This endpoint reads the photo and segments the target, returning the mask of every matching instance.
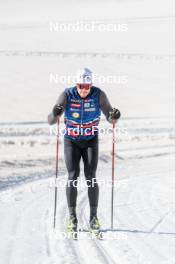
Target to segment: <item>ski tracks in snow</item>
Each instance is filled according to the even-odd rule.
[[[147,136],[149,145],[148,147],[145,141],[140,148],[140,141],[135,140],[135,131],[131,142],[124,142],[118,145],[117,154],[125,158],[121,160],[117,159],[117,173],[116,177],[119,183],[125,182],[124,188],[121,186],[115,189],[114,201],[115,211],[114,218],[116,239],[111,240],[104,235],[104,240],[90,239],[81,235],[77,241],[66,239],[63,236],[68,218],[67,206],[65,192],[65,188],[59,188],[58,196],[57,219],[57,223],[55,232],[53,232],[53,218],[54,188],[50,188],[49,183],[49,179],[42,179],[34,178],[32,182],[24,182],[18,187],[18,181],[12,186],[1,190],[1,195],[0,199],[1,203],[0,212],[3,216],[1,220],[0,231],[2,239],[5,242],[1,244],[0,256],[4,264],[29,264],[33,263],[38,264],[70,264],[80,263],[90,264],[94,263],[150,264],[158,263],[163,264],[174,264],[175,231],[173,233],[174,223],[174,191],[175,183],[173,182],[174,176],[174,153],[172,153],[174,138],[174,132],[171,132],[171,137],[167,138],[164,144],[164,138],[160,129],[160,134],[158,134],[158,141],[162,136],[162,143],[160,147],[156,147],[156,140],[153,145],[152,135],[148,132]],[[87,228],[89,217],[89,205],[87,192],[87,188],[83,188],[79,190],[77,211],[79,223],[79,227]],[[109,227],[110,211],[110,189],[106,190],[100,187],[99,218],[102,223],[102,227]],[[102,177],[107,179],[110,173],[110,155],[106,155],[107,151],[102,153],[99,166],[98,178]],[[130,127],[137,123],[135,119],[124,121]],[[156,155],[164,152],[164,148],[171,153],[168,155]],[[126,234],[126,239],[120,239],[120,234]],[[149,122],[147,118],[139,121],[145,123]],[[161,126],[166,126],[167,124],[160,120]],[[27,177],[30,172],[29,167],[25,174]],[[151,123],[154,127],[160,124]],[[142,139],[142,131],[139,138]],[[81,173],[80,177],[84,177]]]

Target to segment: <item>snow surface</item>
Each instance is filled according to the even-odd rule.
[[[110,1],[96,1],[91,9],[92,1],[84,3],[70,1],[67,9],[68,1],[16,1],[1,2],[0,7],[0,32],[1,36],[0,49],[0,214],[1,218],[0,231],[1,240],[0,247],[0,263],[7,264],[105,263],[136,264],[175,264],[175,191],[175,125],[174,104],[175,100],[174,83],[175,45],[174,31],[175,17],[172,1]],[[46,119],[59,94],[68,84],[50,82],[50,74],[67,75],[74,75],[77,68],[85,65],[100,75],[126,76],[127,83],[96,83],[107,93],[111,103],[122,111],[122,117],[117,126],[118,130],[115,163],[116,167],[115,176],[116,185],[114,195],[114,231],[110,232],[111,172],[111,153],[112,135],[100,136],[100,150],[97,176],[99,180],[108,182],[108,186],[101,185],[98,215],[103,229],[107,230],[102,241],[91,239],[87,233],[79,233],[78,242],[64,239],[65,226],[68,219],[65,191],[65,186],[59,187],[56,229],[53,233],[53,216],[54,194],[53,182],[55,175],[55,135],[51,135]],[[94,20],[97,24],[101,22],[105,24],[115,22],[128,23],[128,32],[100,32],[54,33],[49,31],[49,21],[76,21],[77,19],[85,21]],[[79,186],[77,213],[80,227],[88,228],[89,209],[86,186]],[[67,178],[63,152],[63,138],[60,137],[59,182],[65,183]],[[101,127],[111,127],[102,116]],[[84,176],[81,171],[80,180],[84,181]]]

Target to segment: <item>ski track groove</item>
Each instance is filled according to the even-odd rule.
[[[79,208],[79,222],[83,223],[83,213],[87,204],[88,204],[88,198],[87,200],[88,195],[87,194],[87,190],[84,188],[79,195],[79,204],[80,204],[78,208]],[[103,248],[98,245],[100,244],[97,244],[97,239],[88,239],[89,244],[91,244],[90,246],[96,250],[97,257],[102,257],[103,259],[103,263],[109,263],[114,263],[116,262],[111,262],[111,260],[110,258],[110,262],[109,261],[108,255],[105,255]],[[83,260],[86,264],[86,260],[83,259]],[[101,258],[100,259],[100,263],[102,263],[101,260]],[[86,221],[86,225],[88,222],[89,221]],[[88,254],[90,253],[89,251]],[[86,242],[87,244],[87,241]],[[86,252],[86,249],[85,250]],[[87,252],[86,253],[87,255]]]
[[[19,231],[20,226],[22,222],[21,219],[25,217],[26,212],[30,210],[33,205],[34,204],[35,206],[39,203],[41,202],[40,198],[45,198],[45,193],[43,193],[43,194],[39,196],[37,201],[36,202],[36,197],[33,198],[31,202],[31,200],[26,204],[25,203],[25,208],[20,209],[20,216],[19,214],[16,220],[15,231],[15,235],[16,233],[16,236]],[[18,246],[18,244],[15,244],[14,240],[13,240],[9,250],[8,253],[8,258],[9,258],[8,262],[9,264],[13,263],[11,261],[14,251],[14,248]],[[31,203],[33,202],[35,203]],[[32,204],[32,206],[30,205]],[[20,222],[19,220],[20,218]]]
[[[158,223],[155,223],[153,227],[150,229],[150,233],[156,232],[155,231],[159,226],[163,221],[164,223],[164,219],[165,221],[166,219],[171,213],[175,211],[174,208],[175,207],[171,208],[169,209],[171,210],[169,210],[165,213],[163,217],[160,218],[157,222]]]
[[[76,241],[71,240],[66,238],[67,239],[59,240],[61,241],[60,244],[63,243],[64,243],[64,247],[68,249],[75,258],[75,261],[71,262],[71,264],[76,263],[80,264],[82,263],[81,258],[79,255],[79,252],[77,252],[76,247]],[[62,221],[59,221],[59,224],[62,224],[58,227],[63,230],[65,231],[63,232],[67,232],[65,230],[65,226],[63,224],[63,220],[65,216],[64,208],[67,206],[65,201],[65,203],[62,203],[60,207],[59,205],[58,204],[57,209],[58,209],[58,205],[59,206],[59,210],[57,212],[56,226],[58,226],[58,219]],[[57,247],[59,243],[56,240],[55,243],[53,251],[56,252],[58,251],[58,249]],[[65,262],[64,260],[64,263],[70,264],[70,262]],[[59,199],[58,202],[59,203]]]
[[[154,256],[155,258],[159,257],[159,259],[164,260],[166,261],[166,257],[164,253],[157,249],[156,245],[152,242],[151,243],[146,241],[146,237],[150,235],[152,234],[154,230],[152,230],[153,228],[145,235],[145,237],[141,236],[137,236],[139,240],[139,244],[143,245],[143,250],[145,247],[150,251],[148,252],[152,252],[151,256]],[[129,215],[129,209],[131,214],[135,217],[137,225],[142,225],[142,222],[138,213],[135,213],[132,209],[132,212],[130,208],[128,208],[128,213]],[[142,193],[140,193],[140,188],[137,188],[137,192],[135,192],[136,197],[134,198],[140,199],[141,196],[142,198]],[[167,212],[163,217],[159,218],[161,219],[156,223],[154,227],[165,219],[167,215]],[[123,220],[122,218],[122,222],[125,224],[128,222],[124,220],[128,218],[126,216]],[[145,197],[141,199],[145,200],[143,199],[147,200],[148,197]],[[170,209],[169,213],[172,212],[173,209]],[[132,250],[133,248],[133,244],[131,246],[131,242],[130,243]],[[142,253],[141,251],[140,256]],[[135,240],[137,239],[135,238],[134,238]],[[151,205],[151,200],[150,203]],[[133,242],[133,239],[132,241]]]
[[[95,239],[90,239],[92,245],[95,245],[95,247],[97,251],[98,255],[99,253],[103,259],[103,260],[105,264],[107,263],[112,264],[116,264],[116,263],[111,257],[105,249],[101,244],[102,241],[98,240],[100,239],[93,238]],[[80,209],[79,207],[80,213],[80,219],[82,223],[85,222],[86,222],[86,225],[88,225],[88,221],[87,218],[86,218],[84,213],[86,206],[90,205],[89,204],[87,199],[82,199]]]

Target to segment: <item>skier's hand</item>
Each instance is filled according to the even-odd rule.
[[[63,106],[59,105],[55,105],[53,109],[53,113],[54,117],[60,116],[63,112],[64,110]]]
[[[109,111],[109,116],[111,120],[118,120],[120,118],[121,114],[119,110],[115,108],[113,108],[113,109],[110,113]]]

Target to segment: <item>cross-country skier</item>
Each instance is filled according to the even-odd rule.
[[[68,173],[68,180],[66,190],[67,201],[70,215],[68,226],[68,230],[73,232],[73,231],[77,230],[77,224],[78,222],[76,213],[77,191],[76,183],[80,172],[80,160],[82,157],[84,164],[84,173],[87,181],[90,210],[90,229],[94,230],[98,230],[100,226],[97,216],[97,211],[99,195],[99,187],[96,178],[96,172],[98,160],[98,126],[100,119],[101,109],[109,123],[116,122],[120,117],[120,111],[112,107],[105,93],[101,89],[94,86],[92,80],[93,78],[91,70],[85,68],[79,72],[77,76],[77,82],[76,86],[64,90],[60,95],[52,111],[48,116],[48,123],[51,125],[57,123],[57,118],[61,116],[64,111],[64,119],[66,127],[66,132],[64,138],[64,149],[65,161]]]

